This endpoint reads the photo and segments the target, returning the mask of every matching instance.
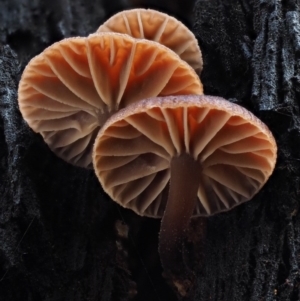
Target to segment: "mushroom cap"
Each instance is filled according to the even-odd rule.
[[[198,42],[193,33],[182,23],[173,17],[155,10],[149,9],[142,9],[138,9],[126,10],[116,14],[109,19],[102,25],[98,28],[97,32],[115,32],[127,34],[135,38],[139,38],[151,40],[161,43],[169,48],[179,55],[181,59],[185,61],[195,69],[200,74],[203,67],[203,63],[201,51],[198,45]]]
[[[184,62],[173,52],[166,47],[155,42],[144,40],[137,40],[127,35],[114,33],[100,33],[81,38],[69,38],[56,43],[31,60],[25,69],[19,85],[18,98],[20,110],[24,118],[33,130],[41,134],[52,151],[65,160],[77,166],[92,168],[92,146],[99,129],[110,116],[119,109],[144,98],[161,95],[182,94],[203,94],[203,87],[196,73],[188,64]]]
[[[172,158],[186,152],[201,164],[199,172],[200,184],[197,195],[198,199],[193,216],[207,216],[228,210],[251,199],[261,188],[272,173],[276,162],[277,152],[276,142],[267,126],[246,109],[218,97],[191,95],[189,96],[170,96],[147,99],[129,106],[111,117],[101,129],[96,139],[93,154],[93,163],[96,174],[106,193],[114,200],[124,207],[134,210],[137,214],[152,217],[162,217],[166,205],[170,175],[170,163]]]

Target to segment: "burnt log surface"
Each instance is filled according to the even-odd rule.
[[[85,36],[95,31],[101,23],[114,13],[135,5],[158,7],[177,16],[192,27],[203,53],[204,69],[201,75],[206,94],[222,96],[251,110],[269,126],[278,143],[278,160],[274,174],[253,200],[228,212],[208,218],[206,222],[206,235],[200,234],[203,221],[193,220],[189,232],[187,260],[196,273],[195,290],[191,300],[247,301],[300,300],[300,215],[299,211],[300,169],[300,0],[197,0],[192,15],[189,8],[180,11],[178,3],[155,1],[96,0],[92,1],[74,0],[51,1],[1,0],[0,5],[0,301],[37,300],[100,301],[113,300],[177,300],[176,296],[163,278],[157,248],[160,221],[141,217],[115,204],[104,193],[93,172],[69,165],[54,155],[39,136],[32,131],[23,120],[17,105],[17,90],[20,76],[29,59],[54,42],[70,36]]]

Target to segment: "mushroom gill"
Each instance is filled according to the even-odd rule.
[[[126,10],[116,14],[109,19],[102,25],[98,28],[97,32],[115,32],[127,34],[135,38],[152,40],[164,45],[172,50],[179,55],[181,59],[185,61],[195,69],[200,74],[203,67],[202,55],[197,40],[192,32],[182,23],[173,17],[155,10],[137,8],[139,9]]]
[[[18,98],[20,110],[24,118],[33,130],[41,134],[52,151],[65,160],[75,165],[92,168],[92,147],[97,133],[106,120],[116,111],[144,98],[161,95],[198,94],[203,94],[202,85],[197,75],[191,67],[180,59],[175,53],[162,45],[151,41],[134,39],[126,35],[114,33],[98,33],[85,38],[69,38],[56,43],[31,60],[25,69],[19,85]]]
[[[172,159],[184,154],[188,154],[200,165],[198,175],[200,182],[197,192],[197,202],[193,212],[193,216],[205,216],[228,210],[252,198],[264,184],[272,172],[276,159],[276,144],[272,135],[265,125],[246,109],[217,97],[203,96],[173,96],[147,99],[130,106],[111,117],[101,130],[96,140],[94,148],[94,164],[96,173],[104,189],[112,198],[125,207],[133,210],[138,214],[153,217],[162,217],[166,206],[164,196],[168,194],[168,185],[170,178],[170,164]]]

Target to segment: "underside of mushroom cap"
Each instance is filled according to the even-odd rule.
[[[115,32],[127,34],[135,38],[139,38],[151,40],[161,43],[171,49],[190,65],[199,73],[201,73],[203,66],[202,55],[196,39],[193,33],[182,23],[173,17],[155,10],[147,9],[134,9],[123,11],[113,16],[98,28],[97,32]]]
[[[205,216],[228,210],[251,199],[261,188],[272,173],[276,162],[277,152],[276,142],[266,125],[244,108],[218,97],[203,96],[195,96],[162,97],[146,99],[130,106],[120,111],[109,119],[98,134],[95,142],[93,154],[93,163],[96,174],[104,189],[110,196],[114,200],[123,206],[132,209],[138,214],[153,217],[162,217],[166,205],[170,175],[170,163],[173,158],[185,153],[191,155],[202,166],[199,170],[200,184],[197,195],[198,199],[193,216]]]
[[[128,105],[142,99],[161,95],[202,94],[203,90],[201,82],[193,69],[173,52],[166,47],[157,43],[145,40],[136,40],[126,35],[114,33],[98,33],[85,38],[71,38],[63,40],[49,47],[42,53],[31,60],[25,69],[20,82],[18,99],[21,112],[25,120],[34,131],[40,133],[53,152],[68,162],[78,166],[92,168],[92,146],[99,129],[111,114]]]

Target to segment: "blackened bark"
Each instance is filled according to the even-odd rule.
[[[209,219],[203,271],[199,272],[196,300],[300,300],[300,216],[299,212],[300,180],[300,158],[299,153],[300,139],[299,114],[300,54],[299,49],[300,12],[299,1],[262,0],[203,1],[199,0],[196,5],[194,30],[204,54],[204,69],[202,77],[206,93],[219,95],[228,98],[250,109],[268,125],[275,136],[278,144],[278,162],[274,173],[260,193],[249,203],[230,212]]]
[[[0,300],[126,300],[129,283],[128,271],[122,267],[122,262],[118,262],[115,244],[114,223],[116,219],[111,203],[103,194],[92,171],[72,168],[51,154],[40,138],[29,130],[22,119],[17,104],[17,89],[19,69],[17,58],[9,46],[0,46],[0,53],[0,92],[1,140],[0,193],[1,197],[0,224]]]
[[[21,118],[17,103],[17,87],[21,72],[29,59],[57,40],[71,36],[85,36],[94,31],[111,14],[133,4],[134,0],[89,1],[77,0],[50,1],[2,0],[0,6],[0,301],[39,300],[102,300],[175,300],[175,296],[162,277],[157,248],[159,221],[140,217],[115,205],[103,192],[92,171],[70,166],[52,154],[39,135],[33,133]],[[197,0],[194,10],[194,31],[199,41],[204,56],[204,70],[201,76],[207,94],[218,95],[247,107],[266,123],[275,135],[279,149],[276,170],[262,191],[251,201],[229,212],[209,218],[206,225],[207,233],[204,241],[199,241],[197,234],[201,225],[195,219],[191,226],[188,244],[190,265],[195,271],[197,279],[194,300],[250,301],[263,300],[300,300],[300,215],[299,211],[300,179],[300,121],[299,117],[300,81],[300,0]],[[186,7],[180,12],[177,7],[178,1],[170,8],[168,0],[162,10],[172,12],[184,20],[191,20]],[[156,1],[151,1],[149,5],[156,6]]]

